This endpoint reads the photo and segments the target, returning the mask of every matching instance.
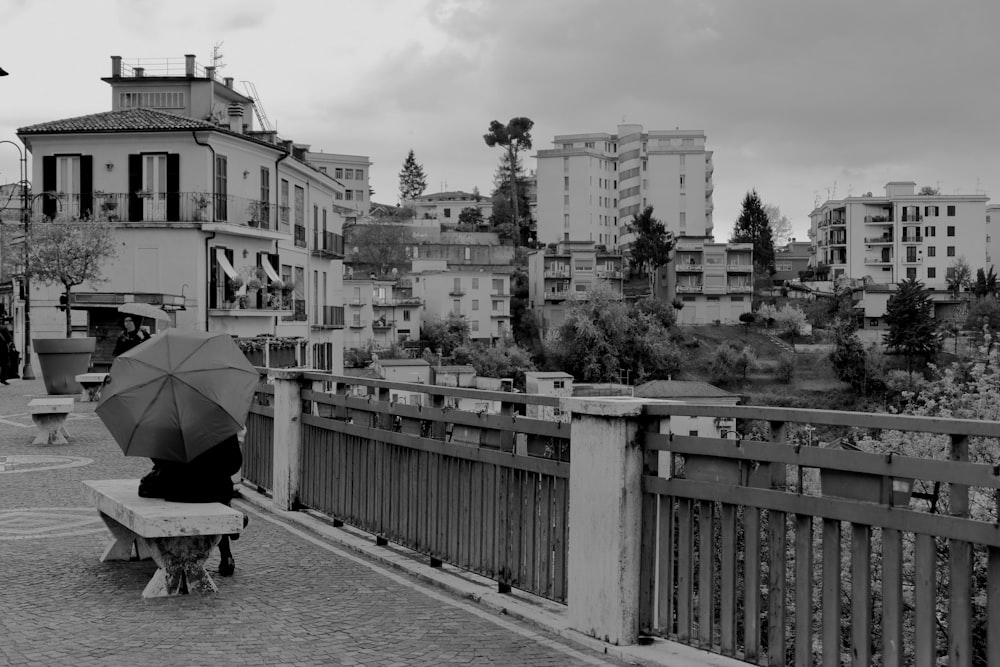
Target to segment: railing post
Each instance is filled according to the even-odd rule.
[[[296,370],[270,369],[268,375],[274,386],[273,453],[273,491],[272,500],[276,508],[283,510],[292,510],[298,498],[301,467],[301,384],[304,373]]]
[[[645,401],[633,399],[564,398],[560,408],[572,411],[571,452],[569,491],[568,603],[570,624],[574,629],[613,644],[631,644],[636,642],[639,629],[641,528],[643,451],[638,437]]]

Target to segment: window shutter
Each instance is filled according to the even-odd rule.
[[[43,170],[42,189],[43,193],[52,192],[56,190],[56,156],[43,156]],[[42,212],[45,217],[54,218],[57,210],[57,200],[45,194],[42,198]]]
[[[209,267],[209,299],[208,308],[219,308],[218,297],[218,279],[219,267],[215,247],[209,249],[208,255]]]
[[[128,160],[128,221],[142,221],[143,215],[142,199],[136,193],[142,189],[142,156],[138,154],[130,154]]]
[[[81,155],[80,160],[80,212],[82,217],[88,218],[92,218],[94,213],[93,188],[93,156],[89,155]]]
[[[179,162],[179,154],[169,153],[166,160],[167,175],[166,182],[167,196],[166,207],[167,221],[173,221],[180,220],[180,205]]]

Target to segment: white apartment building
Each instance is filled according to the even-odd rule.
[[[615,250],[622,244],[627,224],[648,205],[654,207],[654,214],[675,236],[712,236],[713,152],[706,150],[706,136],[701,130],[645,131],[640,124],[618,125],[617,133],[597,133],[558,135],[553,140],[553,149],[537,151],[537,240],[542,243],[565,241],[591,241]]]
[[[827,201],[811,213],[811,235],[816,245],[816,266],[827,269],[831,280],[844,276],[857,279],[869,277],[874,284],[894,284],[910,277],[918,279],[931,289],[945,290],[949,268],[962,257],[975,274],[976,269],[989,267],[992,261],[989,249],[992,242],[986,209],[987,196],[981,194],[933,195],[917,195],[915,181],[895,181],[885,184],[885,196],[865,195]]]
[[[343,190],[334,194],[334,204],[342,209],[346,224],[356,223],[368,217],[371,202],[370,193],[370,168],[373,162],[366,156],[307,151],[305,155],[306,161],[315,166],[319,171],[328,175],[342,185]]]
[[[462,211],[466,208],[474,208],[479,209],[483,217],[484,223],[488,221],[492,212],[492,201],[490,197],[459,191],[447,191],[422,195],[403,202],[403,207],[413,208],[416,224],[425,224],[424,221],[434,221],[436,225],[457,225]]]

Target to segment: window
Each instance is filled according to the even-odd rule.
[[[914,246],[906,246],[906,262],[917,262],[917,248]]]
[[[363,201],[364,199],[364,191],[362,190],[355,190],[354,192],[354,196],[356,201]]]
[[[459,299],[453,300],[452,310],[453,314],[457,315],[461,315],[461,303]]]
[[[568,206],[570,202],[569,199],[569,195],[567,194],[568,195],[564,195],[564,206]]]
[[[465,247],[464,250],[464,258],[467,262],[471,260],[471,248],[469,247]]]
[[[404,309],[403,312],[403,322],[407,322],[411,321],[411,311],[408,309]]]
[[[954,237],[955,235],[955,226],[947,226],[946,231],[946,235],[949,237]]]
[[[906,270],[906,275],[907,279],[916,279],[916,268],[914,267],[908,267]]]
[[[927,271],[927,275],[928,279],[932,279],[936,278],[936,268],[934,267],[928,267]]]
[[[682,190],[685,188],[685,175],[681,174],[679,178],[679,185]]]
[[[570,218],[569,214],[564,214],[564,228],[569,228],[570,224]]]
[[[954,205],[951,205],[947,206],[947,216],[950,217],[954,217],[956,214],[956,208]]]
[[[219,221],[227,221],[228,182],[227,157],[223,155],[216,155],[215,193],[216,197],[215,215],[215,219]],[[155,169],[150,169],[151,165],[148,161],[146,167],[149,171],[145,174],[147,181],[145,184],[147,190],[153,192],[160,192],[163,190],[157,190],[153,188],[151,181],[152,177],[149,172],[151,171],[155,172]],[[157,156],[146,156],[148,158]]]
[[[288,226],[290,220],[289,205],[289,181],[285,179],[281,179],[279,192],[280,202],[279,201],[281,222]]]
[[[501,301],[497,300],[492,300],[492,309],[494,312],[498,312],[502,310],[502,306]]]
[[[477,278],[472,278],[472,289],[476,290],[477,289],[479,288],[479,279]],[[466,247],[466,251],[470,250]]]
[[[927,226],[929,227],[925,227],[925,236],[928,237],[932,237],[936,236],[936,227],[932,226]]]
[[[340,201],[344,199],[344,193],[338,191],[334,193],[334,199]]]
[[[451,216],[451,209],[449,208],[444,208],[443,210],[443,214],[444,218],[450,218]]]
[[[936,255],[936,247],[930,245],[927,249],[927,256],[930,257],[935,257]]]
[[[556,389],[564,389],[565,385],[565,381],[563,380],[554,380],[553,383],[553,388]]]
[[[504,289],[504,282],[502,278],[498,279],[492,279],[492,289],[494,293],[498,294],[502,294]]]
[[[270,193],[271,188],[270,181],[270,172],[268,167],[260,167],[260,206],[261,204],[260,218],[262,222],[269,223],[270,219],[270,214],[269,214],[271,194]]]
[[[939,206],[925,206],[925,212],[924,210],[925,217],[931,216],[936,217],[939,215]]]
[[[474,320],[470,322],[470,331],[473,332],[479,332],[479,322],[478,320]]]
[[[569,177],[567,176],[565,177],[564,178],[564,190],[568,190],[569,188]]]
[[[341,168],[335,168],[335,178],[340,179],[344,178],[343,177],[343,169]]]
[[[456,277],[455,279],[454,277],[453,290],[455,292],[460,292],[461,290],[461,279]]]
[[[354,170],[352,169],[345,169],[344,172],[344,177],[345,179],[354,180],[355,176]]]
[[[185,92],[153,91],[147,92],[120,92],[120,109],[137,108],[185,109]]]
[[[351,190],[345,190],[345,200],[349,201],[353,201],[353,191]]]
[[[477,299],[473,299],[472,302],[472,310],[474,311],[478,311],[479,309],[479,300]]]
[[[955,247],[953,246],[947,246],[946,253],[947,257],[954,257],[955,255]]]

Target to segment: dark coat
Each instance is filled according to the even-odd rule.
[[[158,497],[177,502],[221,502],[228,505],[233,497],[233,487],[232,476],[240,470],[243,460],[238,438],[235,434],[187,463],[154,459],[154,471],[141,480],[139,496]]]
[[[118,338],[113,353],[113,358],[135,347],[151,337],[141,329],[137,329],[133,332],[123,332]]]

